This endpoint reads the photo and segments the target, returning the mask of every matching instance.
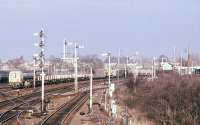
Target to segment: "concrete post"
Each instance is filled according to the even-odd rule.
[[[75,88],[75,92],[78,92],[78,78],[77,77],[78,71],[77,67],[78,69],[77,62],[77,43],[75,43],[74,57],[74,65],[75,77],[74,75],[75,79],[74,77]]]
[[[41,96],[42,100],[42,113],[44,110],[44,84],[45,74],[43,70],[43,66],[42,69],[42,74],[41,72],[42,80],[42,98]]]
[[[92,94],[93,86],[92,87],[93,80],[93,75],[92,68],[91,66],[90,73],[90,110],[92,113],[92,109],[93,99],[92,101],[93,95],[92,96],[93,92]]]

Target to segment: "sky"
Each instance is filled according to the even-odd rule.
[[[171,55],[174,47],[177,49],[177,54],[184,53],[184,49],[189,46],[194,51],[200,53],[200,1],[198,0],[55,0],[0,0],[0,59],[9,59],[21,56],[23,56],[28,59],[32,58],[33,54],[39,51],[33,44],[38,40],[33,34],[43,28],[47,36],[45,49],[47,56],[53,55],[58,56],[62,56],[63,40],[64,39],[75,41],[83,45],[86,48],[78,50],[82,55],[91,54],[100,54],[109,51],[117,56],[118,49],[120,49],[122,55],[132,55],[137,51],[142,55],[151,57],[163,54],[167,55]]]

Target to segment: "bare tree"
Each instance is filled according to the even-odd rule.
[[[26,61],[24,60],[23,56],[19,56],[21,57],[13,59],[7,61],[8,65],[9,63],[10,68],[19,69],[24,69],[24,65],[22,64],[25,64]]]
[[[82,57],[81,56],[80,62],[82,62],[90,65],[94,68],[92,69],[98,68],[102,68],[103,67],[103,63],[101,59],[100,59],[95,55],[90,55]]]

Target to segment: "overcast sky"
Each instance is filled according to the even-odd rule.
[[[179,51],[184,49],[189,45],[195,52],[200,52],[200,0],[0,0],[0,59],[7,59],[20,56],[27,58],[32,57],[33,53],[38,51],[32,44],[37,40],[33,35],[33,33],[39,31],[42,26],[47,34],[46,46],[47,50],[46,51],[47,55],[52,55],[61,56],[62,50],[63,39],[77,40],[86,47],[80,51],[84,54],[99,54],[105,51],[110,51],[116,54],[118,49],[121,48],[123,56],[126,54],[131,55],[136,51],[138,51],[144,55],[149,56],[156,56],[162,54],[171,55],[173,47],[177,47]]]

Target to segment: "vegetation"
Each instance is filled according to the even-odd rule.
[[[129,95],[125,102],[130,108],[135,108],[144,113],[146,117],[150,119],[150,120],[154,120],[158,125],[199,125],[200,123],[200,80],[196,78],[192,77],[181,77],[176,74],[167,74],[160,76],[156,81],[152,82],[145,82],[147,83],[136,81],[138,82],[134,82],[132,78],[127,82],[127,86],[129,90]],[[135,87],[136,89],[137,87],[137,92],[133,92]],[[139,84],[140,83],[145,83],[143,84]]]

